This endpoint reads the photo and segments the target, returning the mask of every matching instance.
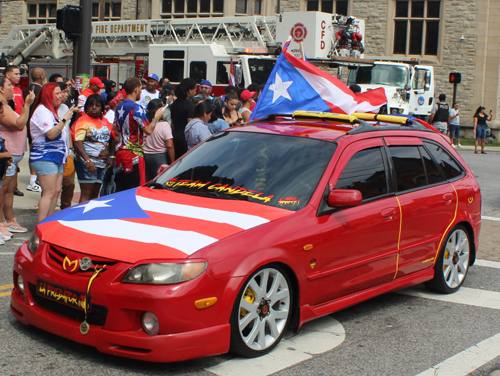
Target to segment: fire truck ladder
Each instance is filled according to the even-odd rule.
[[[258,48],[266,54],[270,48],[277,47],[276,38],[276,17],[249,16],[247,17],[230,17],[187,19],[93,22],[93,30],[98,30],[100,26],[115,26],[137,24],[146,24],[147,33],[132,32],[125,35],[114,36],[110,33],[103,35],[99,33],[93,33],[91,42],[92,55],[100,56],[148,55],[150,44],[214,44],[224,45],[229,53],[237,53],[246,48]],[[6,57],[13,59],[12,63],[18,65],[26,58],[60,58],[73,55],[72,42],[66,39],[64,32],[57,30],[55,23],[43,25],[15,25],[0,46],[0,53],[4,53]]]

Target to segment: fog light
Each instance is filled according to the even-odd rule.
[[[142,317],[142,325],[143,329],[147,334],[151,335],[155,335],[159,333],[159,323],[157,318],[155,314],[151,312],[145,312]]]
[[[25,289],[23,277],[20,275],[18,275],[17,278],[17,283],[18,287],[22,294],[23,293],[24,295],[24,289]]]

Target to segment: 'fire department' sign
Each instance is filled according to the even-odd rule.
[[[291,31],[291,35],[293,39],[296,43],[300,43],[301,42],[306,38],[307,34],[307,30],[303,23],[297,23],[292,27]]]
[[[124,36],[150,36],[151,34],[149,21],[133,20],[128,21],[100,22],[92,22],[92,36],[97,37]]]

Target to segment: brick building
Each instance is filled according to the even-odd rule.
[[[286,11],[319,11],[349,15],[364,19],[366,23],[365,40],[366,54],[370,56],[401,57],[419,57],[423,64],[434,65],[436,74],[436,95],[442,92],[448,95],[451,103],[452,85],[448,83],[448,72],[457,71],[462,73],[462,81],[459,85],[457,99],[462,102],[462,124],[472,123],[473,111],[481,104],[494,111],[493,126],[499,126],[500,122],[496,119],[500,111],[500,23],[494,21],[500,18],[500,1],[494,0],[280,0],[101,0],[102,4],[97,1],[93,3],[93,20],[118,20],[158,18],[209,17],[243,15],[271,15]],[[13,24],[55,23],[56,10],[67,4],[78,4],[78,0],[3,0],[2,4],[2,22],[0,26],[0,38],[5,37]]]

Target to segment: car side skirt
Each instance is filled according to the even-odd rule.
[[[333,301],[314,306],[307,305],[300,307],[300,318],[299,329],[305,323],[315,319],[341,310],[382,294],[412,286],[429,280],[434,277],[434,269],[432,268],[400,278],[380,286],[363,291],[340,298]]]

